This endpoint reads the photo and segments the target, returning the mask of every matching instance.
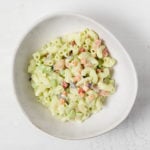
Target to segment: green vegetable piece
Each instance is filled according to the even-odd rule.
[[[51,87],[53,87],[53,88],[57,86],[57,80],[53,79],[55,80],[51,80],[50,83]]]
[[[75,110],[71,110],[69,114],[68,113],[68,117],[71,119],[74,119],[76,115]]]

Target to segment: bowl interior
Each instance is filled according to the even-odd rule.
[[[118,41],[105,29],[102,26],[88,18],[79,15],[67,14],[57,14],[42,20],[33,27],[24,38],[20,44],[15,56],[14,65],[14,82],[16,94],[19,102],[22,108],[32,123],[39,128],[49,134],[55,136],[67,139],[80,139],[95,136],[105,132],[113,128],[119,124],[128,114],[130,110],[133,105],[135,99],[137,88],[137,80],[135,70],[131,61],[128,55],[124,49]],[[87,27],[95,30],[106,43],[112,56],[117,59],[117,64],[114,68],[114,77],[116,81],[117,87],[116,93],[108,98],[106,104],[100,112],[93,115],[83,123],[74,123],[70,122],[68,123],[64,123],[52,117],[50,112],[44,107],[37,103],[36,98],[30,84],[29,80],[29,76],[27,72],[27,67],[33,53],[44,44],[48,42],[52,39],[59,36],[69,33],[80,31]]]

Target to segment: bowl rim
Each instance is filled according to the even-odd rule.
[[[32,24],[32,25],[27,28],[19,41],[18,41],[16,49],[15,47],[15,52],[13,56],[12,71],[13,91],[16,100],[20,107],[20,109],[23,113],[23,114],[32,125],[33,126],[41,132],[53,137],[58,138],[65,140],[81,140],[93,138],[105,134],[110,131],[114,129],[122,123],[127,118],[133,107],[137,96],[138,86],[138,79],[137,72],[135,68],[134,64],[130,56],[121,43],[110,31],[94,19],[92,19],[86,15],[80,14],[82,13],[67,11],[58,11],[56,12],[52,12],[51,14],[47,14],[43,16],[36,19]],[[78,17],[80,18],[88,21],[91,22],[105,31],[115,42],[115,43],[121,47],[123,52],[126,56],[131,66],[132,70],[134,74],[135,82],[135,86],[133,99],[129,106],[127,110],[121,118],[113,124],[108,127],[102,131],[96,133],[92,135],[92,134],[88,136],[84,137],[84,136],[80,138],[81,137],[75,137],[69,138],[71,137],[58,136],[54,134],[50,134],[43,130],[32,122],[32,121],[28,116],[22,107],[17,97],[15,85],[15,75],[14,71],[15,67],[15,61],[17,52],[20,46],[27,35],[39,24],[47,20],[48,19],[53,19],[51,18],[56,17],[58,16],[69,16]]]

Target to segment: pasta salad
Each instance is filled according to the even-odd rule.
[[[115,59],[111,57],[107,47],[104,41],[100,38],[96,32],[90,29],[85,29],[81,32],[77,32],[59,37],[44,45],[41,49],[34,53],[28,67],[28,72],[30,75],[31,86],[33,87],[36,96],[41,104],[45,106],[50,110],[52,115],[63,121],[83,121],[89,117],[94,113],[100,111],[107,97],[115,92],[115,82],[112,78],[112,67],[115,65],[116,61]]]

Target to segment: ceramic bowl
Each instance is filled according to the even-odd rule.
[[[116,38],[105,28],[99,23],[87,17],[74,13],[61,13],[63,12],[44,17],[38,21],[29,29],[27,33],[23,38],[19,45],[14,58],[13,71],[15,92],[16,92],[18,102],[28,118],[33,124],[41,130],[53,136],[58,137],[65,139],[83,139],[96,136],[111,130],[121,123],[128,115],[134,103],[136,97],[138,84],[137,83],[137,77],[135,69],[131,59],[124,48]],[[93,115],[88,119],[82,123],[70,122],[62,122],[56,119],[51,115],[50,111],[37,102],[30,84],[29,80],[29,76],[27,72],[27,68],[30,60],[33,53],[44,44],[48,42],[52,39],[67,33],[77,32],[82,30],[86,28],[90,28],[96,31],[100,36],[105,41],[112,56],[117,60],[117,64],[114,68],[114,77],[116,81],[117,89],[116,93],[108,98],[106,104],[101,111]]]

